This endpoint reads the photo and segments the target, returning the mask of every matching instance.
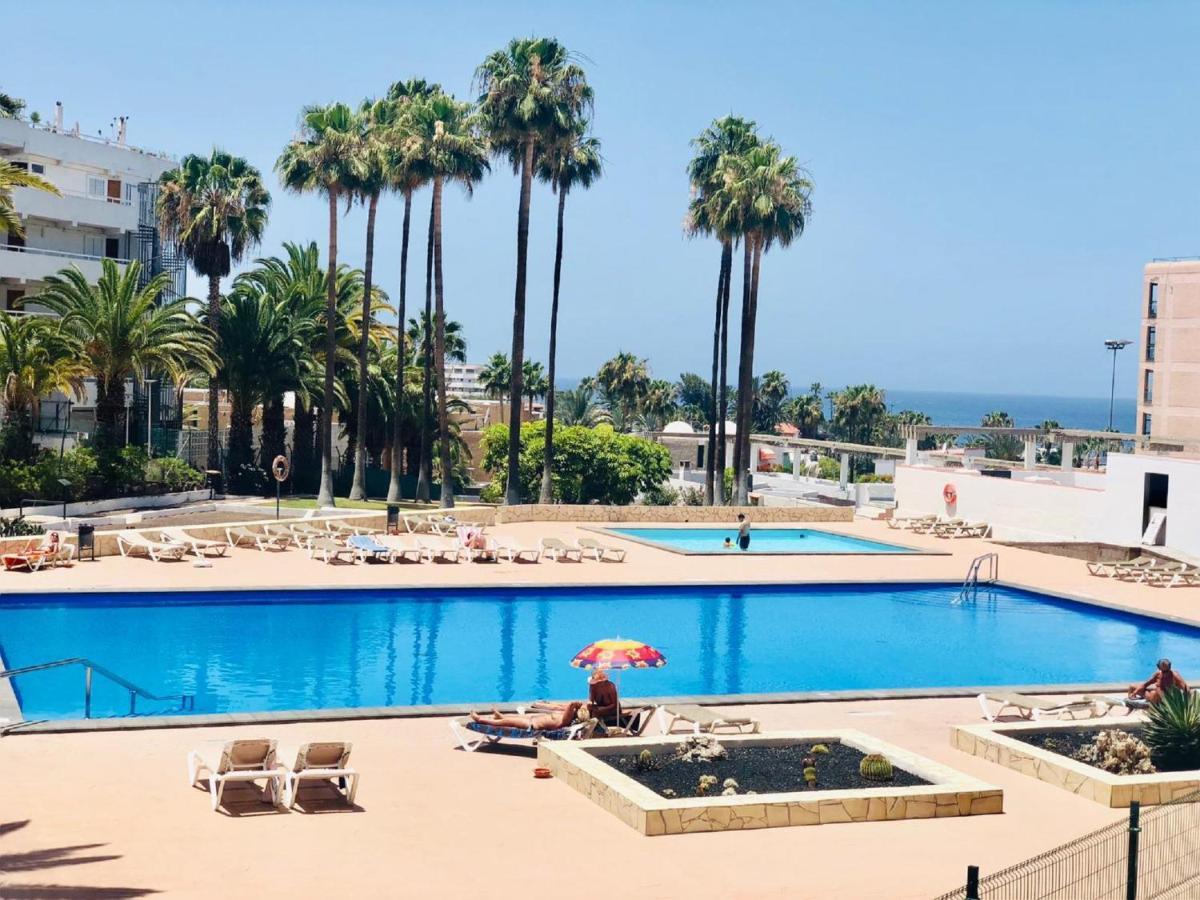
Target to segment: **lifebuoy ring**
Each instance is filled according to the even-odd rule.
[[[947,483],[943,489],[943,500],[949,505],[955,504],[957,499],[957,493],[953,484]]]
[[[277,455],[272,462],[271,469],[274,478],[281,483],[287,480],[290,470],[290,465],[288,459],[282,455]]]

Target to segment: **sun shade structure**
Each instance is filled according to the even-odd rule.
[[[575,668],[590,669],[660,668],[666,665],[666,657],[654,647],[635,640],[616,638],[598,640],[588,645],[576,654],[570,665]]]

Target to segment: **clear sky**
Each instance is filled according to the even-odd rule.
[[[1107,396],[1109,372],[1104,338],[1137,338],[1142,265],[1153,257],[1200,254],[1198,5],[1180,3],[532,3],[378,4],[257,1],[180,8],[157,1],[86,13],[77,4],[44,2],[9,13],[1,86],[47,116],[60,98],[68,121],[94,132],[127,113],[131,143],[180,155],[222,145],[265,171],[275,199],[262,254],[276,253],[281,241],[317,239],[324,249],[327,210],[319,198],[285,195],[271,169],[304,104],[382,95],[393,80],[420,75],[468,98],[476,64],[515,35],[552,34],[581,55],[596,93],[594,130],[603,143],[607,174],[590,192],[570,196],[558,366],[565,377],[586,375],[620,349],[648,357],[658,378],[709,369],[717,245],[682,236],[689,140],[715,117],[731,112],[752,118],[809,168],[816,185],[810,229],[792,249],[772,251],[763,261],[756,370],[782,368],[797,386],[868,381],[893,388]],[[449,190],[444,215],[447,310],[465,325],[471,359],[483,359],[510,343],[518,181],[499,162],[471,199]],[[537,185],[532,207],[527,353],[544,360],[554,239],[554,197]],[[377,279],[389,293],[398,290],[401,202],[389,198],[378,214]],[[356,210],[341,221],[340,255],[361,265],[366,216]],[[410,302],[421,296],[423,253],[419,237],[410,262]],[[1135,392],[1135,349],[1122,354],[1120,393]],[[413,232],[424,232],[426,193]]]

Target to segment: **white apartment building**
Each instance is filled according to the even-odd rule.
[[[183,296],[186,272],[171,243],[160,240],[154,206],[159,175],[178,164],[170,157],[129,146],[125,139],[125,120],[119,120],[112,139],[81,134],[78,125],[68,130],[63,125],[63,108],[59,103],[52,123],[35,125],[23,120],[0,118],[0,160],[37,174],[57,187],[61,196],[29,188],[14,189],[13,203],[25,229],[24,238],[0,230],[0,309],[30,313],[40,312],[35,302],[27,302],[41,290],[46,277],[73,265],[91,282],[100,277],[102,259],[112,259],[122,266],[133,260],[141,261],[144,281],[165,270],[173,275],[172,295]],[[40,430],[88,429],[88,414],[94,407],[94,386],[89,386],[88,395],[75,404],[73,422],[66,421],[66,398],[51,398],[43,405]]]
[[[480,382],[480,376],[485,367],[483,364],[461,363],[446,361],[447,395],[467,400],[481,400],[486,398],[486,393]]]

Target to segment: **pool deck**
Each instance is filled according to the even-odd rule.
[[[135,897],[155,891],[183,897],[478,897],[556,897],[584,882],[608,890],[619,884],[654,897],[772,897],[927,898],[961,883],[967,863],[978,864],[986,875],[1125,815],[950,747],[950,726],[980,723],[978,704],[968,697],[796,703],[721,708],[755,714],[767,729],[856,728],[1004,789],[1004,815],[644,838],[565,785],[531,779],[531,753],[456,750],[444,717],[385,719],[65,734],[29,734],[0,738],[0,896]],[[947,556],[684,556],[630,543],[626,563],[326,565],[293,550],[277,555],[242,549],[208,567],[112,558],[32,575],[1,574],[0,590],[197,589],[252,587],[455,586],[961,580],[973,556],[998,551],[1002,581],[1200,625],[1200,590],[1159,588],[1090,577],[1082,562],[968,539],[949,541],[894,531],[875,521],[855,521],[821,529],[943,551]],[[354,764],[363,774],[356,811],[312,793],[307,813],[275,813],[248,791],[228,793],[226,808],[213,814],[206,793],[186,787],[185,753],[205,740],[273,736],[285,749],[307,740],[352,740]],[[495,529],[530,544],[542,535],[579,536],[583,529],[564,523],[523,523]]]

